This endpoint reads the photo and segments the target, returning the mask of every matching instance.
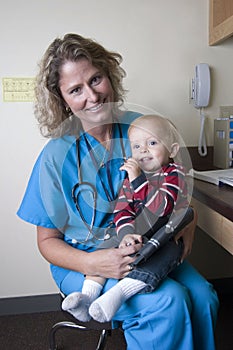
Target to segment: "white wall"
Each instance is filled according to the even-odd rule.
[[[199,132],[199,114],[189,102],[189,85],[194,73],[194,66],[200,62],[206,62],[211,66],[212,82],[212,91],[210,107],[206,111],[208,117],[207,145],[213,145],[213,120],[218,114],[219,105],[232,105],[233,79],[233,38],[229,39],[219,46],[208,47],[208,1],[198,0],[143,0],[89,0],[85,1],[77,0],[41,0],[37,1],[21,0],[8,0],[1,4],[0,19],[0,78],[35,76],[37,62],[50,42],[56,37],[67,32],[75,32],[94,38],[109,49],[119,51],[124,57],[123,65],[128,74],[124,86],[129,89],[128,102],[145,106],[168,116],[175,122],[188,146],[197,145]],[[31,103],[4,103],[0,94],[0,114],[1,136],[0,142],[1,156],[1,229],[0,262],[1,276],[0,297],[5,297],[54,293],[57,289],[50,276],[48,265],[39,254],[36,245],[35,228],[19,220],[15,215],[23,194],[34,161],[45,141],[40,135],[33,116],[33,107]]]

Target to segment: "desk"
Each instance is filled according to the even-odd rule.
[[[233,255],[233,188],[229,186],[224,186],[220,187],[206,182],[194,179],[194,185],[192,201],[192,205],[197,209],[198,215],[198,226],[210,236],[219,244],[224,248],[231,254]]]

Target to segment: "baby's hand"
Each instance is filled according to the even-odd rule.
[[[138,244],[142,245],[142,236],[138,234],[127,234],[126,237],[125,235],[119,245],[119,248],[122,248],[130,245],[134,245]]]
[[[135,179],[141,174],[141,170],[136,160],[132,158],[130,158],[125,161],[125,163],[120,168],[120,170],[124,170],[128,173],[129,181],[131,182]]]

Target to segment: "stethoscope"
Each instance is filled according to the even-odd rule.
[[[76,149],[77,169],[79,182],[74,185],[72,189],[72,197],[73,201],[82,221],[86,228],[88,233],[84,241],[78,243],[84,243],[88,241],[91,237],[100,240],[105,240],[111,237],[110,231],[114,226],[112,220],[105,229],[104,234],[104,238],[99,238],[94,234],[93,229],[95,221],[97,208],[97,190],[95,186],[91,183],[83,180],[81,172],[80,146],[80,140],[78,137],[76,140]],[[110,191],[106,186],[103,180],[100,175],[99,170],[99,166],[95,157],[94,152],[91,146],[86,137],[85,133],[82,133],[83,137],[92,160],[98,175],[101,185],[106,195],[108,202],[114,201],[114,196],[113,185],[111,179],[110,164],[107,160],[106,169],[108,181],[110,187]],[[82,194],[82,191],[89,193],[93,204],[92,211],[92,217],[90,223],[88,223],[83,214],[83,212],[79,203],[80,194]],[[115,123],[118,127],[120,139],[121,150],[123,161],[127,159],[124,145],[123,140],[123,135],[121,127],[119,123]],[[113,148],[114,140],[112,140],[110,148],[109,153],[108,159],[110,160],[113,153]]]

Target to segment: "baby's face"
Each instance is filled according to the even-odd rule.
[[[154,132],[153,134],[146,129],[135,127],[130,130],[129,139],[131,144],[132,156],[138,163],[141,169],[146,172],[150,172],[158,170],[161,166],[169,163],[170,152],[167,148],[158,138]]]

